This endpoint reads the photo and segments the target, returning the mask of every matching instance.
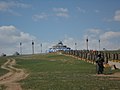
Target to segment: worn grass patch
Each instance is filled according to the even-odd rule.
[[[96,72],[96,66],[92,64],[79,60],[75,59],[71,57],[62,55],[54,54],[47,54],[45,55],[36,55],[26,56],[16,57],[17,63],[18,64],[17,67],[24,68],[29,72],[29,76],[24,80],[21,81],[22,86],[24,89],[25,90],[119,90],[120,86],[120,81],[118,80],[110,80],[109,77],[101,77],[95,76]],[[116,71],[119,72],[119,71],[120,70]]]

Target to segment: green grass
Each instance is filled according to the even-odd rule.
[[[7,61],[7,57],[0,57],[0,68],[1,66],[2,65]],[[8,71],[1,68],[0,69],[0,76],[1,76],[7,73]],[[2,85],[0,85],[0,90],[5,90],[5,87]]]
[[[2,85],[0,85],[0,90],[5,90],[6,87]]]
[[[0,68],[1,66],[2,65],[7,61],[7,57],[0,57]],[[1,68],[0,69],[0,76],[1,76],[8,72],[8,71]]]
[[[20,81],[24,90],[119,90],[120,86],[120,79],[118,80],[110,79],[110,77],[101,77],[95,76],[96,72],[96,66],[92,64],[66,56],[62,55],[54,54],[45,54],[41,55],[28,55],[13,57],[11,58],[15,58],[17,60],[17,64],[16,67],[26,69],[29,74],[29,76],[24,80]],[[6,62],[7,58],[10,58],[8,57],[0,57],[0,65],[1,65]],[[118,70],[110,71],[109,69],[105,69],[105,74],[120,72],[120,70]],[[0,75],[2,75],[8,72],[8,71],[1,69],[0,70]],[[5,87],[2,85],[0,85],[0,90],[4,90]]]
[[[29,75],[26,79],[21,81],[22,86],[24,89],[25,90],[119,90],[120,86],[120,80],[110,80],[109,77],[101,77],[95,76],[96,72],[95,65],[79,60],[67,56],[54,54],[48,54],[44,55],[37,55],[23,56],[15,57],[17,61],[17,67],[26,69],[28,71]],[[119,70],[116,71],[119,72]]]

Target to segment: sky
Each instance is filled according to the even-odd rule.
[[[56,45],[60,40],[64,44],[73,49],[77,49],[82,50],[86,49],[86,40],[88,37],[88,49],[91,50],[99,50],[99,39],[100,41],[100,50],[103,50],[104,47],[107,50],[116,50],[120,49],[120,0],[0,0],[0,54],[4,53],[7,54],[12,54],[17,51],[18,52],[20,52],[20,42],[22,42],[22,53],[24,54],[28,54],[32,53],[32,41],[34,41],[35,45],[35,53],[40,53],[41,49],[41,43],[42,45],[42,51],[44,52],[54,45]]]

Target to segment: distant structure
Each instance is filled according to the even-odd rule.
[[[17,56],[21,54],[17,52],[16,51],[13,55],[13,56]]]
[[[51,48],[49,48],[48,52],[53,52],[62,51],[71,50],[71,48],[70,48],[65,45],[63,45],[62,41],[58,41],[60,42]]]
[[[1,56],[4,57],[7,55],[4,53],[3,52]]]

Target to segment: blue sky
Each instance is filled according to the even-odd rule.
[[[98,49],[98,41],[100,38],[101,42],[101,50],[104,48],[111,50],[112,49],[120,49],[120,39],[119,41],[120,35],[120,0],[0,0],[0,53],[6,53],[11,54],[18,50],[19,53],[19,42],[22,42],[23,48],[23,53],[31,53],[31,41],[34,40],[35,42],[36,53],[39,53],[40,44],[42,43],[43,45],[43,51],[47,50],[47,49],[53,45],[58,44],[59,40],[63,41],[64,44],[72,48],[73,50],[75,47],[75,43],[77,43],[77,49],[86,49],[86,45],[85,41],[88,36],[89,44],[89,49],[99,50]]]

